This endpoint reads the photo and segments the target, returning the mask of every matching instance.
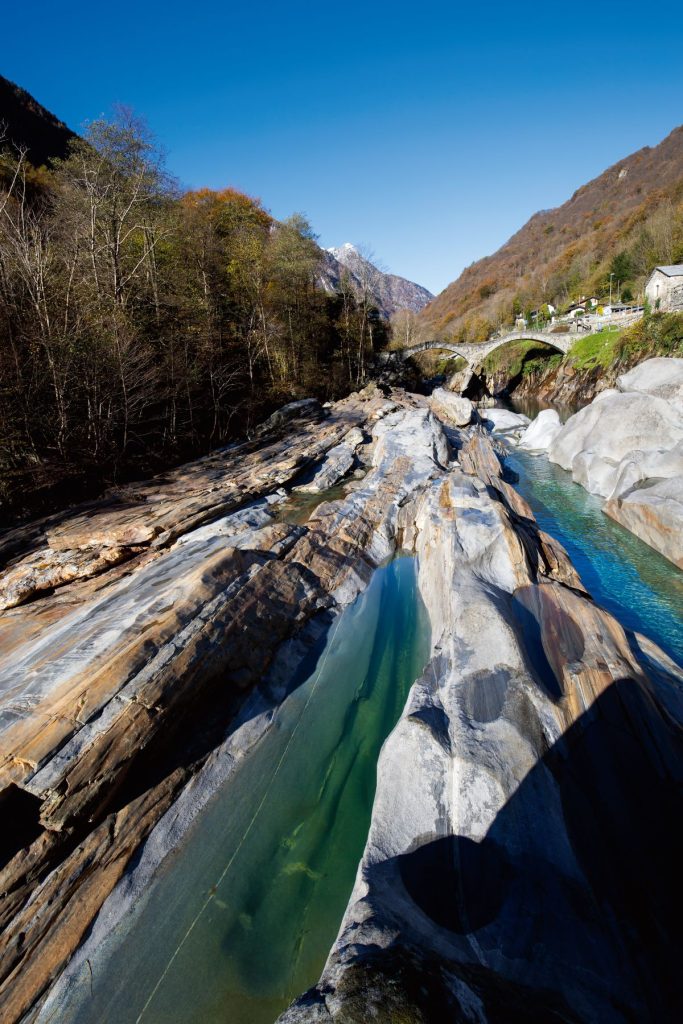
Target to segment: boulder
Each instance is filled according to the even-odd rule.
[[[603,511],[679,566],[683,563],[683,510],[682,494],[683,468],[683,359],[658,358],[645,361],[617,379],[619,390],[608,389],[598,395],[592,403],[572,417],[558,433],[549,448],[549,459],[571,472],[574,480],[592,493],[608,499]]]
[[[636,451],[627,456],[619,463],[614,485],[609,495],[610,499],[622,496],[638,487],[642,487],[647,480],[660,480],[678,477],[683,478],[683,442],[678,442],[670,451]]]
[[[580,451],[575,457],[572,464],[572,477],[575,483],[580,485],[591,494],[603,497],[613,491],[618,475],[620,465],[591,451]]]
[[[447,381],[447,389],[452,392],[462,395],[466,390],[470,384],[474,376],[474,372],[470,365],[457,372]]]
[[[523,433],[519,441],[519,447],[537,451],[546,451],[562,428],[559,416],[555,409],[545,409],[540,412]]]
[[[519,437],[530,423],[530,419],[525,415],[513,412],[509,410],[500,408],[487,409],[485,418],[483,420],[484,425],[487,429],[496,433],[502,434],[509,438],[515,439]]]
[[[683,472],[675,476],[657,481],[646,487],[637,487],[623,496],[616,496],[609,499],[604,506],[605,513],[683,570]]]
[[[573,473],[575,460],[580,453],[589,453],[602,459],[600,474],[593,477],[595,492],[608,497],[616,481],[616,474],[603,473],[604,463],[611,464],[616,469],[621,460],[635,451],[667,451],[683,439],[683,419],[665,399],[637,393],[619,393],[604,397],[581,410],[569,419],[549,447],[549,459]],[[578,476],[585,475],[585,458],[579,463]]]
[[[644,361],[617,379],[617,387],[623,393],[636,392],[664,399],[683,414],[683,358],[656,357]]]
[[[437,388],[432,393],[430,400],[430,406],[436,416],[457,427],[464,427],[471,423],[476,414],[472,402],[468,399],[455,394],[442,388]]]

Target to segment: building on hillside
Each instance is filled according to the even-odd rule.
[[[645,291],[652,308],[667,311],[683,311],[683,264],[662,266],[655,267],[646,285]]]
[[[584,303],[574,303],[570,305],[565,314],[566,317],[572,317],[583,316],[586,311],[586,307]]]

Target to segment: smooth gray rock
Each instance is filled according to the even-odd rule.
[[[473,404],[469,399],[459,396],[442,388],[436,388],[430,397],[430,406],[436,415],[453,425],[457,427],[464,427],[470,424],[476,416]]]
[[[680,412],[683,413],[683,358],[657,357],[645,361],[617,378],[617,387],[622,393],[639,392],[666,400]]]
[[[519,447],[537,451],[546,451],[562,428],[559,415],[555,409],[547,409],[541,411],[529,425],[521,436],[519,442]]]
[[[488,430],[504,435],[508,438],[516,438],[520,436],[530,423],[530,419],[526,415],[515,413],[506,409],[496,408],[486,409],[485,415],[483,418],[483,424]]]
[[[666,479],[662,479],[634,489],[624,494],[610,498],[604,506],[604,511],[612,518],[662,554],[683,570],[683,475],[679,474]]]
[[[667,817],[676,805],[682,717],[681,673],[653,644],[633,638],[632,645],[612,618],[574,590],[551,581],[525,584],[524,556],[502,506],[456,469],[418,501],[415,519],[420,588],[432,622],[433,659],[411,690],[403,715],[382,749],[370,833],[344,920],[320,981],[281,1016],[280,1024],[413,1021],[417,1022],[604,1021],[610,1024],[666,1019],[676,1001],[677,957],[662,932],[650,932],[652,945],[637,941],[639,906],[675,932],[676,918],[668,896],[678,874],[678,859],[669,842]],[[659,851],[658,869],[650,871],[653,848]]]
[[[669,403],[663,399],[642,394],[622,393],[604,397],[581,410],[569,419],[549,447],[549,459],[574,474],[575,459],[581,454],[586,453],[599,457],[596,473],[591,475],[590,464],[584,460],[578,474],[590,482],[590,489],[606,497],[610,494],[616,480],[616,468],[621,461],[635,451],[667,451],[683,439],[683,421]],[[605,465],[611,465],[615,468],[614,476],[605,471]]]

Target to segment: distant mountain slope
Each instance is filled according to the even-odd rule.
[[[68,127],[34,99],[28,92],[0,75],[0,137],[4,128],[5,139],[0,145],[4,145],[8,142],[28,150],[28,158],[34,166],[46,164],[51,157],[66,157],[69,143],[77,137]]]
[[[399,310],[406,309],[418,313],[433,299],[433,295],[425,288],[397,275],[382,272],[369,261],[349,242],[340,247],[323,250],[324,262],[321,278],[321,285],[329,291],[338,290],[342,276],[346,271],[354,289],[359,292],[366,290],[372,294],[380,312],[384,317],[389,318]]]
[[[629,280],[639,290],[653,263],[676,261],[683,191],[683,126],[677,128],[655,148],[646,147],[620,161],[580,189],[561,207],[536,213],[508,242],[492,255],[473,263],[420,314],[424,327],[438,333],[475,335],[512,318],[514,306],[532,308],[546,301],[559,305],[583,291],[603,289],[609,277],[611,262],[619,251],[627,254],[612,282]]]

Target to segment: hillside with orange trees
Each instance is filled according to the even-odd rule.
[[[472,264],[418,315],[423,334],[474,341],[486,339],[494,328],[513,322],[515,315],[550,303],[560,309],[581,295],[607,296],[611,272],[615,296],[628,301],[637,299],[654,264],[683,262],[683,126],[678,127],[656,147],[646,147],[620,161],[574,193],[561,207],[537,213],[494,254]]]

